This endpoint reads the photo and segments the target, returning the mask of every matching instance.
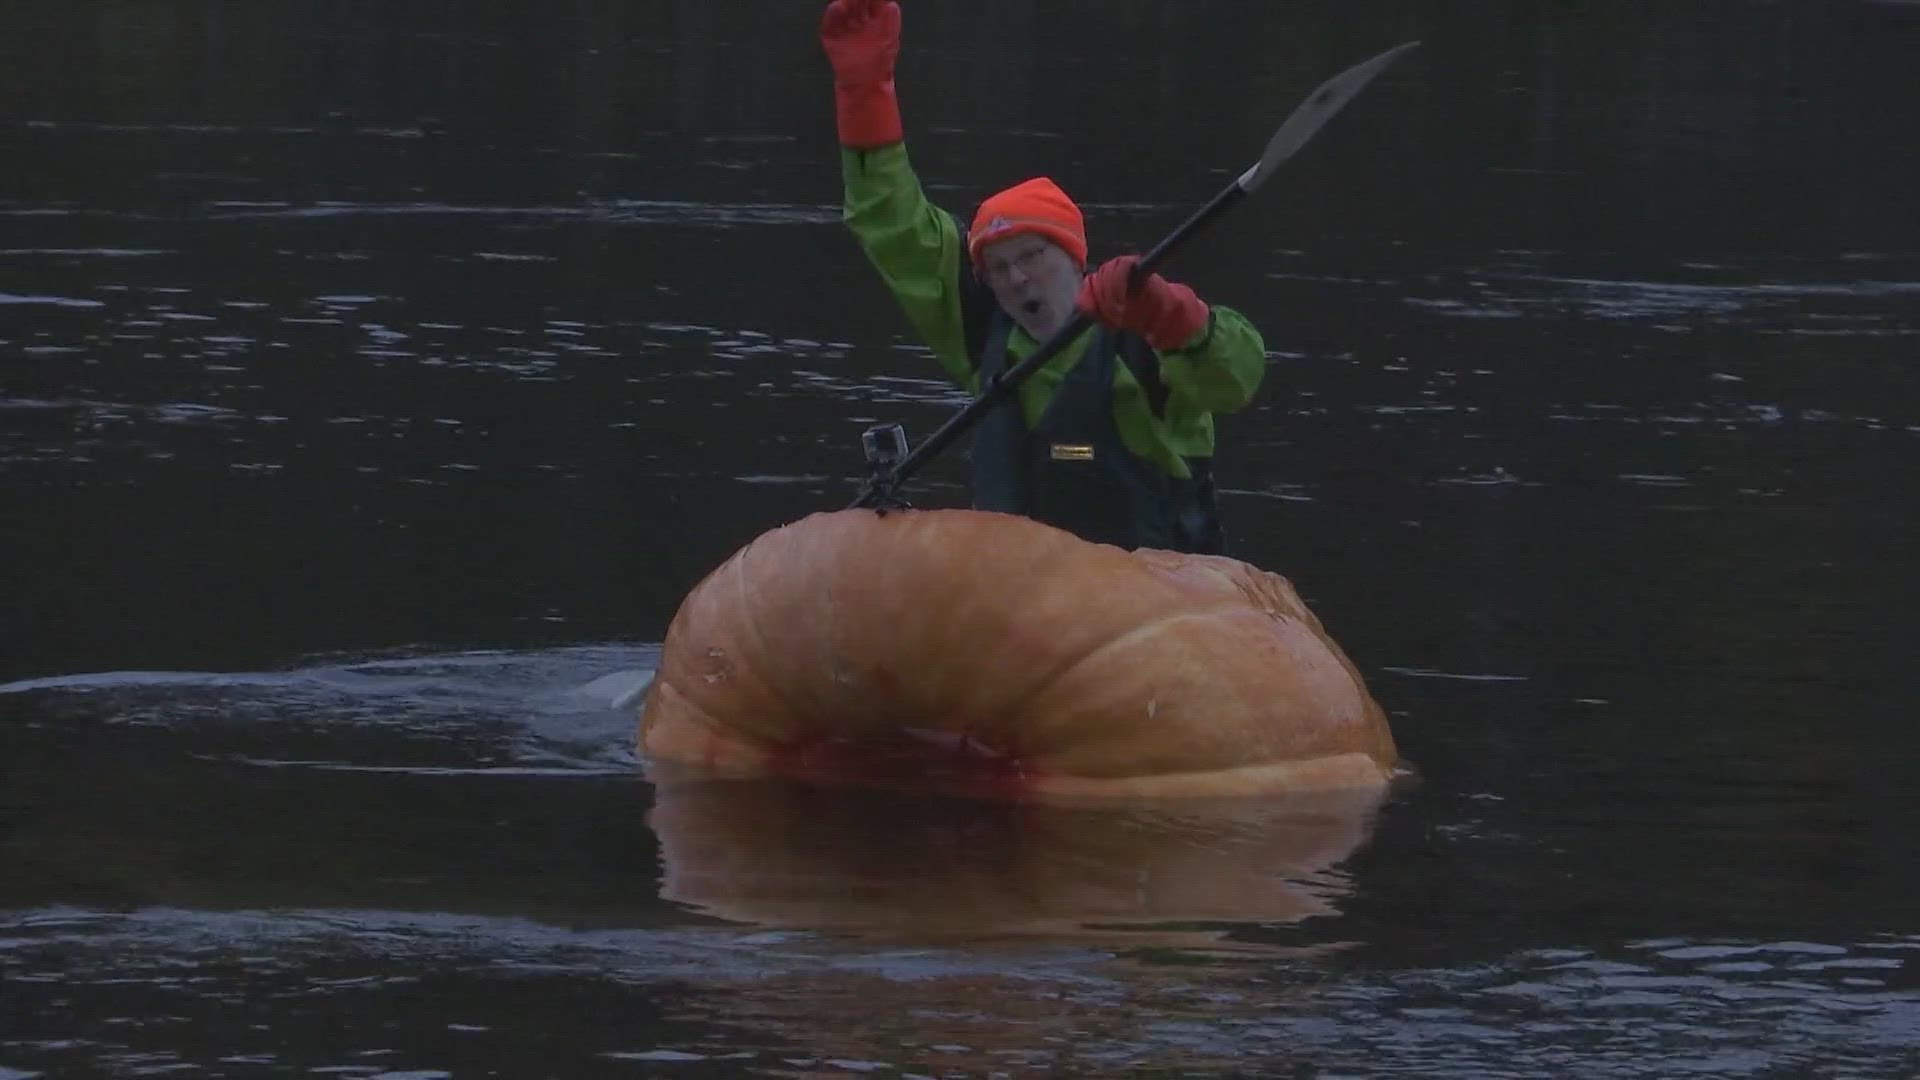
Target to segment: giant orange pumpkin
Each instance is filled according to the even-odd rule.
[[[685,598],[668,631],[658,672],[641,705],[640,744],[643,756],[723,774],[780,775],[828,783],[925,789],[1012,800],[1092,796],[1236,795],[1381,787],[1397,758],[1386,720],[1356,670],[1283,578],[1232,559],[1094,544],[1026,518],[970,510],[846,511],[815,514],[757,537],[699,583]]]

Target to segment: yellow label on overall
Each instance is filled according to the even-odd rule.
[[[1082,444],[1051,444],[1051,459],[1061,461],[1091,461],[1095,459],[1094,446]]]

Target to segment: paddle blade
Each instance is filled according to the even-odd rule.
[[[1354,66],[1328,80],[1313,91],[1283,123],[1267,145],[1259,162],[1242,174],[1236,184],[1244,191],[1251,193],[1280,165],[1296,153],[1318,130],[1350,101],[1377,75],[1402,53],[1420,45],[1419,41],[1409,41]]]

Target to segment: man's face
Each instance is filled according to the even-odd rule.
[[[1065,249],[1036,233],[1022,233],[986,245],[981,249],[981,275],[1007,313],[1034,338],[1043,341],[1071,318],[1082,277],[1081,269]]]

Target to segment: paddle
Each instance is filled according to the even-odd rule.
[[[1278,167],[1291,157],[1369,82],[1402,53],[1420,43],[1406,42],[1335,76],[1314,90],[1286,119],[1267,144],[1261,158],[1139,260],[1130,280],[1132,288],[1207,224],[1257,190]],[[866,454],[875,471],[850,508],[899,504],[893,490],[954,441],[989,409],[1011,395],[1025,379],[1048,362],[1092,325],[1093,317],[1079,311],[1033,353],[994,377],[979,395],[916,448],[906,454],[904,431],[896,424],[869,429],[864,438]]]

